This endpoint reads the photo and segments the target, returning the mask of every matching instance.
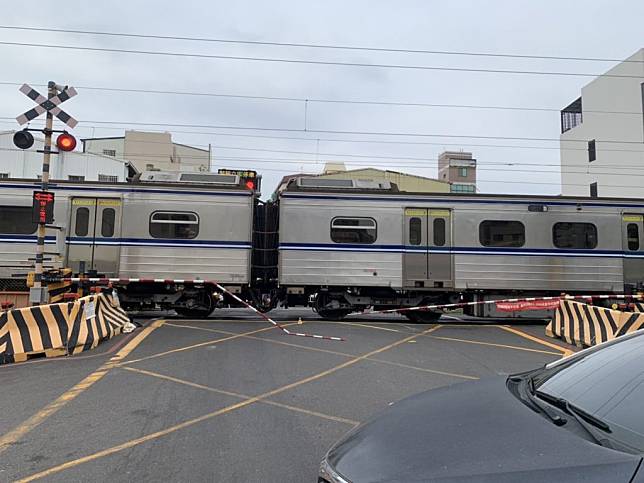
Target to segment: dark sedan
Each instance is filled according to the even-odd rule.
[[[346,436],[329,451],[321,465],[319,483],[424,482],[563,482],[567,481],[644,483],[644,330],[586,350],[533,371],[504,378],[492,378],[471,383],[458,384],[422,393],[400,401],[372,420],[360,426]]]

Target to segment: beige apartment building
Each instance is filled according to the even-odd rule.
[[[451,183],[451,192],[460,193],[475,193],[477,180],[476,173],[477,160],[472,158],[472,153],[460,151],[445,151],[439,155],[438,162],[438,170],[439,180]]]
[[[169,171],[209,172],[211,164],[211,149],[204,149],[173,142],[170,133],[147,132],[128,130],[123,136],[117,137],[82,138],[83,152],[129,160],[138,172],[154,170]]]

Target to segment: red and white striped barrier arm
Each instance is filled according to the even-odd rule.
[[[153,279],[131,278],[103,278],[97,277],[93,278],[89,277],[71,277],[62,279],[59,281],[77,283],[92,283],[101,284],[124,285],[131,283],[162,283],[204,285],[208,284],[214,286],[251,310],[274,326],[278,328],[287,335],[337,341],[344,341],[345,339],[338,337],[304,333],[291,331],[263,313],[215,281],[209,280],[169,279]]]
[[[410,311],[423,311],[435,309],[452,309],[470,306],[491,304],[504,303],[529,302],[546,300],[550,300],[603,299],[643,299],[644,295],[608,294],[602,294],[600,295],[570,295],[543,297],[512,298],[504,299],[466,302],[447,304],[440,304],[421,306],[381,310],[375,311],[366,311],[363,313],[373,314],[396,313]]]

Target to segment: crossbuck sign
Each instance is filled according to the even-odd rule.
[[[78,94],[74,87],[68,87],[57,95],[48,99],[27,84],[23,84],[19,90],[28,97],[37,103],[38,105],[32,109],[24,113],[16,118],[17,122],[22,125],[34,119],[44,113],[49,111],[72,129],[77,125],[78,121],[57,106]]]

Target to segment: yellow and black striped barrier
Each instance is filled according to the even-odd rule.
[[[569,300],[561,300],[559,306],[555,312],[555,317],[546,328],[546,335],[555,338],[559,338],[570,344],[580,347],[588,347],[605,342],[619,336],[644,328],[644,313],[638,312],[627,312],[595,306]]]
[[[10,310],[0,314],[0,363],[20,362],[39,357],[53,357],[74,354],[94,348],[101,342],[121,333],[130,320],[126,313],[113,298],[104,294],[97,294],[78,299],[72,302],[46,305]]]

